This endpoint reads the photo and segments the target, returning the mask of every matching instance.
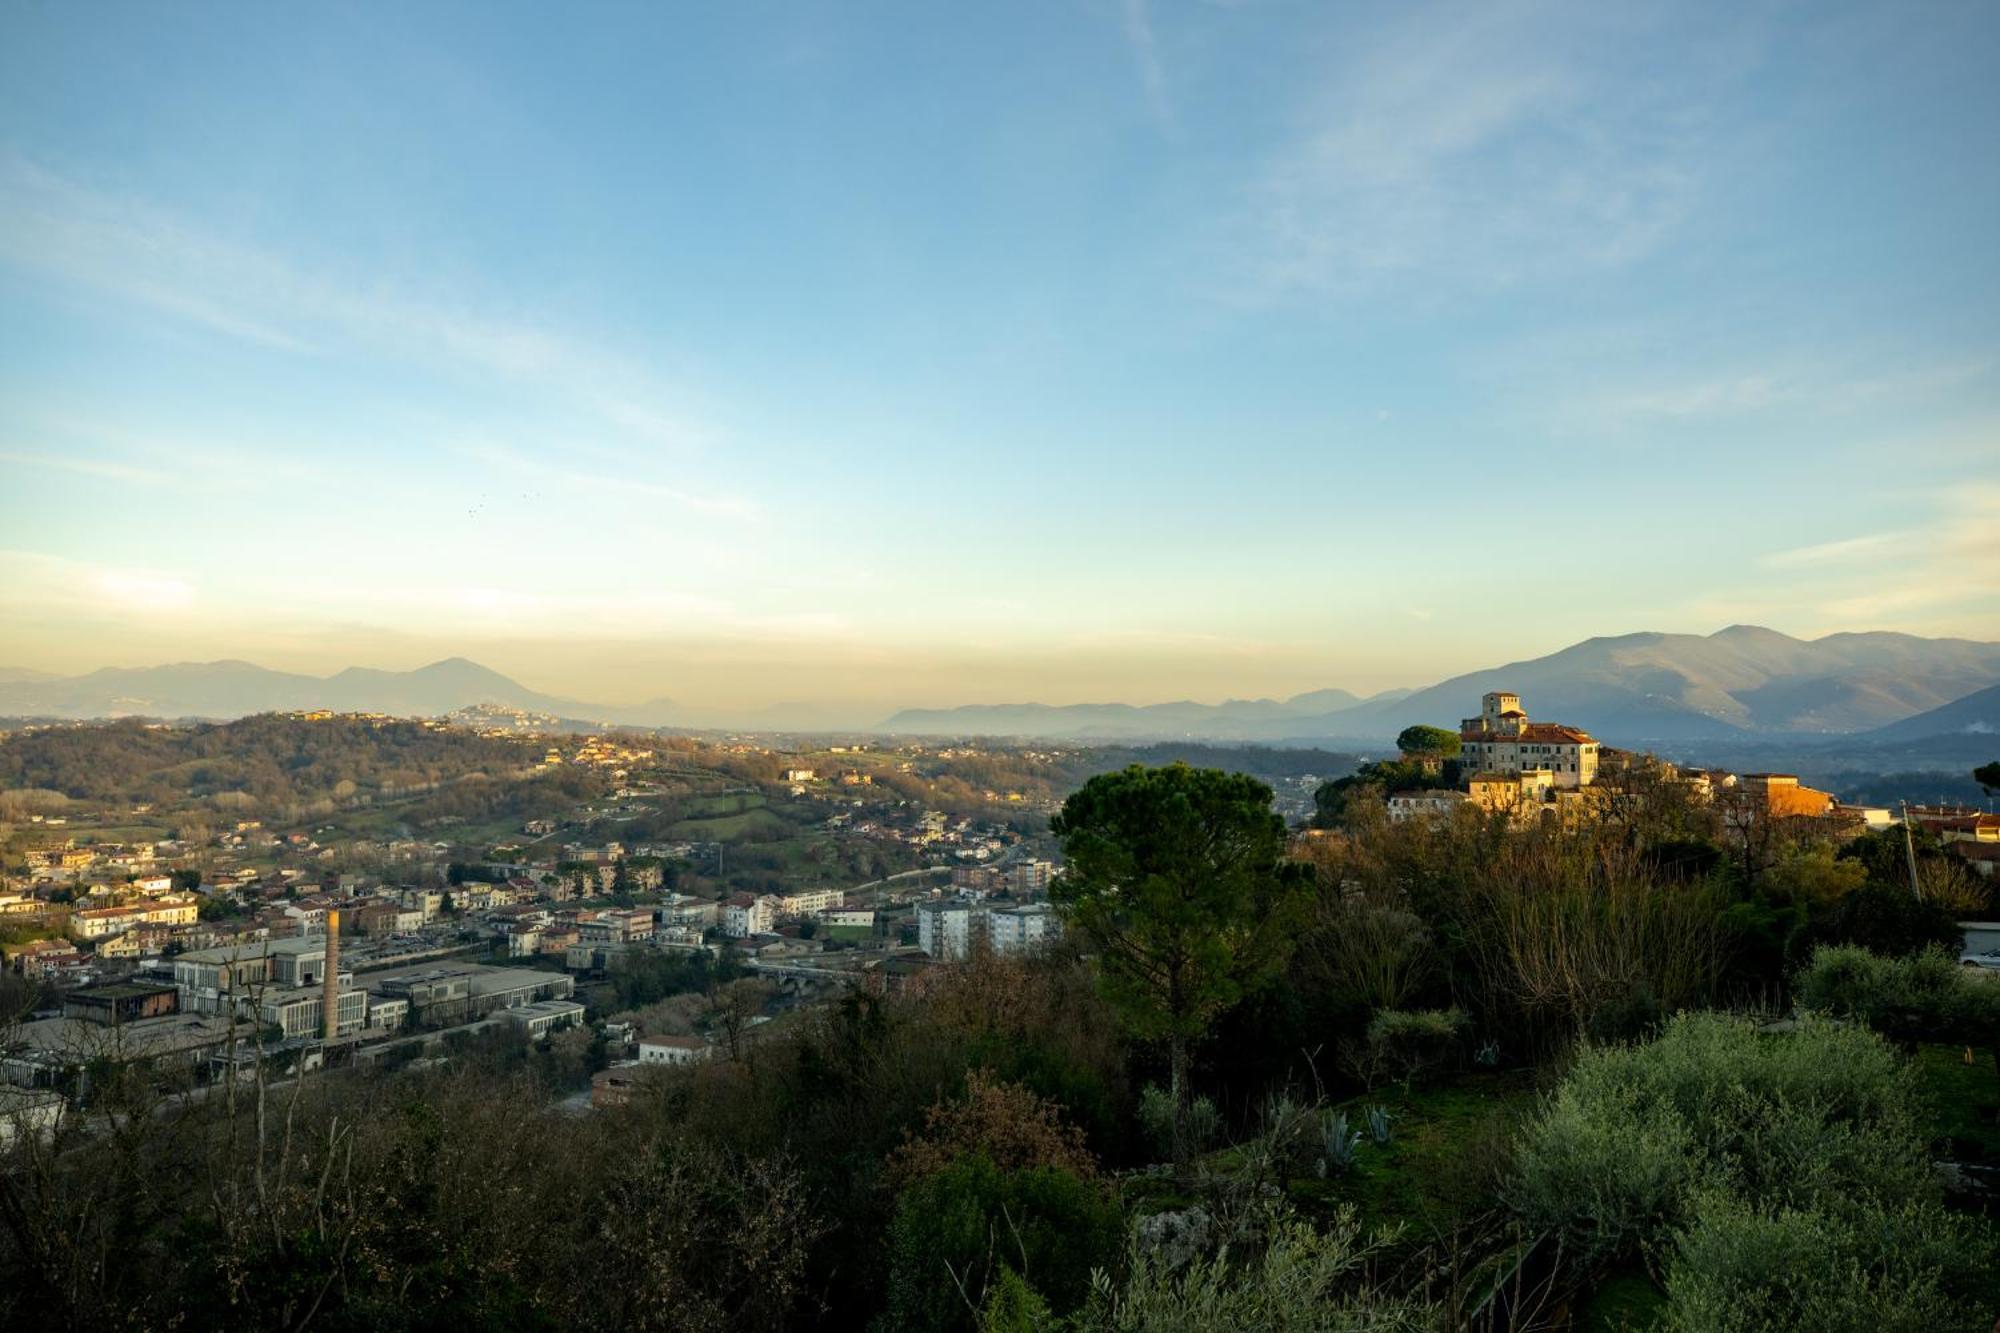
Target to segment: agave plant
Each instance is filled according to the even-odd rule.
[[[1323,1154],[1319,1167],[1321,1177],[1344,1173],[1353,1167],[1361,1139],[1360,1132],[1351,1128],[1345,1112],[1336,1110],[1328,1113],[1322,1121],[1322,1136]]]
[[[1391,1140],[1391,1116],[1384,1107],[1377,1105],[1367,1107],[1366,1116],[1367,1131],[1369,1139],[1378,1146],[1386,1146]]]

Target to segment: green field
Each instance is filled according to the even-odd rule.
[[[752,792],[731,792],[696,796],[686,802],[689,821],[699,820],[744,813],[766,807],[767,801],[763,794]]]
[[[764,809],[751,809],[742,813],[684,820],[672,826],[668,832],[673,838],[700,841],[731,841],[755,833],[781,835],[794,829],[788,822]]]

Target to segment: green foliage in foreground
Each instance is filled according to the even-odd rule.
[[[1648,1255],[1664,1270],[1669,1326],[1688,1329],[1891,1328],[1987,1328],[1995,1246],[1989,1227],[1945,1212],[1928,1161],[1911,1070],[1874,1032],[1808,1015],[1791,1033],[1765,1034],[1752,1020],[1721,1014],[1684,1014],[1670,1021],[1657,1040],[1638,1047],[1587,1049],[1522,1140],[1510,1199],[1529,1224],[1557,1233],[1585,1264]]]
[[[1666,1276],[1669,1329],[1697,1333],[1760,1333],[1807,1328],[1820,1333],[1927,1333],[1931,1330],[1988,1328],[1990,1311],[1967,1298],[1981,1278],[1981,1255],[1969,1244],[1968,1226],[1940,1209],[1919,1202],[1837,1211],[1782,1208],[1765,1211],[1720,1193],[1700,1201],[1689,1224],[1677,1232]]]
[[[1099,1274],[1089,1304],[1070,1326],[1078,1333],[1325,1333],[1400,1333],[1443,1328],[1441,1312],[1420,1298],[1387,1293],[1369,1282],[1369,1267],[1392,1238],[1384,1236],[1364,1238],[1352,1209],[1342,1209],[1324,1232],[1296,1219],[1276,1220],[1262,1253],[1244,1260],[1225,1249],[1175,1272],[1143,1253],[1134,1253],[1123,1284]]]
[[[900,1197],[890,1235],[889,1307],[881,1328],[899,1333],[926,1333],[968,1328],[990,1293],[1008,1287],[1010,1307],[1029,1303],[1002,1278],[1003,1267],[1027,1276],[1038,1301],[1061,1313],[1078,1308],[1090,1290],[1091,1270],[1114,1263],[1123,1237],[1123,1219],[1115,1199],[1100,1185],[1052,1166],[1002,1173],[986,1155],[977,1153],[908,1186]]]
[[[2000,986],[1992,978],[1968,972],[1940,948],[1910,956],[1885,957],[1854,946],[1821,947],[1795,979],[1793,988],[1802,1006],[1862,1022],[1893,1039],[1945,1041],[1981,1046],[2000,1043]]]

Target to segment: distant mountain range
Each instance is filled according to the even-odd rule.
[[[236,660],[136,668],[109,668],[71,677],[0,666],[0,715],[73,720],[127,716],[228,719],[261,712],[317,709],[413,716],[439,716],[474,705],[496,705],[573,721],[645,726],[781,731],[860,727],[868,717],[794,702],[736,711],[680,706],[665,697],[634,705],[606,705],[538,692],[469,659],[454,657],[405,672],[352,667],[329,677],[279,671]]]
[[[2000,644],[1884,633],[1837,634],[1807,641],[1755,626],[1733,626],[1711,635],[1644,633],[1588,640],[1546,656],[1461,675],[1419,690],[1382,695],[1318,711],[1297,701],[1215,705],[1173,704],[1145,710],[1113,705],[1055,708],[1027,705],[902,711],[880,725],[883,731],[911,734],[1004,734],[1080,740],[1133,738],[1142,735],[1265,741],[1384,740],[1413,722],[1449,726],[1476,712],[1481,694],[1500,688],[1520,693],[1529,716],[1581,726],[1611,744],[1766,735],[1843,735],[1898,723],[2000,683]]]
[[[145,668],[108,668],[73,677],[42,676],[0,669],[0,714],[71,719],[123,716],[231,718],[262,712],[321,708],[415,716],[439,715],[467,705],[487,703],[578,718],[600,717],[598,707],[532,691],[501,674],[463,658],[452,658],[406,672],[350,668],[329,677],[283,672],[240,661],[174,664]]]
[[[750,711],[689,708],[663,698],[631,706],[609,706],[542,694],[467,659],[453,658],[407,672],[351,668],[329,677],[281,672],[238,661],[99,670],[70,678],[0,667],[0,715],[75,719],[129,715],[218,718],[310,708],[432,716],[475,704],[494,704],[583,721],[738,730],[848,730],[943,736],[987,735],[1072,741],[1385,742],[1411,722],[1450,726],[1477,711],[1481,693],[1501,688],[1519,693],[1530,716],[1584,727],[1608,744],[1847,736],[1895,741],[2000,729],[2000,643],[1876,633],[1837,634],[1806,641],[1754,626],[1734,626],[1711,635],[1644,633],[1587,640],[1546,656],[1461,675],[1418,690],[1394,690],[1365,698],[1334,688],[1279,699],[1233,700],[1218,704],[1004,704],[904,710],[878,723],[804,703]]]

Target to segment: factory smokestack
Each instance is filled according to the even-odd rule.
[[[326,952],[323,985],[323,1033],[325,1041],[330,1042],[336,1037],[338,1024],[340,911],[331,908],[326,914]]]

